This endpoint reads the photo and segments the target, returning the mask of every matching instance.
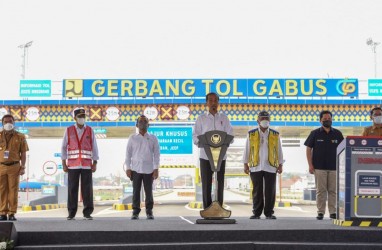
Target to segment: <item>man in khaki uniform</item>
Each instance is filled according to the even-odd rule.
[[[19,180],[19,176],[24,174],[25,172],[26,153],[29,149],[24,135],[18,132],[14,128],[14,117],[8,114],[3,116],[2,121],[3,129],[0,133],[0,220],[2,221],[6,220],[15,221],[16,219],[14,215],[17,211]]]
[[[373,125],[365,128],[362,135],[365,136],[373,136],[382,137],[382,111],[381,107],[376,107],[372,109],[370,113],[370,117],[373,122]]]

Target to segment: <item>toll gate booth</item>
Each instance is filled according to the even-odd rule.
[[[382,226],[382,185],[381,181],[382,177],[382,137],[347,136],[337,148],[337,220],[334,221],[335,224],[343,226]]]

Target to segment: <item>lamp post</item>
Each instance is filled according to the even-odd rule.
[[[26,64],[26,60],[27,56],[28,48],[32,45],[33,41],[30,41],[30,42],[23,44],[22,44],[17,47],[23,49],[22,62],[22,66],[21,64],[22,69],[21,76],[22,79],[25,79]]]
[[[377,53],[376,48],[380,43],[381,42],[376,42],[371,39],[373,38],[368,38],[366,42],[367,45],[371,47],[372,51],[374,54],[374,77],[377,78]]]

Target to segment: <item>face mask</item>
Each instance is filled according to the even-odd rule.
[[[3,126],[6,131],[10,131],[14,129],[14,125],[11,123],[7,123],[3,125]]]
[[[332,121],[328,120],[326,120],[322,122],[323,126],[327,128],[330,128],[332,124]]]
[[[85,123],[85,118],[77,118],[77,123],[80,125],[84,125]]]
[[[139,122],[138,124],[138,128],[141,130],[147,130],[148,127],[148,123],[144,122]]]
[[[270,121],[266,120],[262,120],[260,123],[260,126],[264,128],[268,128],[270,124]]]
[[[382,116],[377,116],[373,117],[373,120],[375,124],[382,124]]]

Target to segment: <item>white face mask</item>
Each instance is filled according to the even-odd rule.
[[[11,123],[7,123],[3,125],[4,129],[4,130],[9,131],[10,131],[14,129],[14,125]]]
[[[382,116],[377,116],[373,117],[373,120],[375,124],[382,124]]]
[[[262,120],[261,122],[260,120],[260,126],[264,128],[268,128],[270,124],[270,121],[266,120]]]
[[[85,123],[85,118],[77,118],[77,123],[80,125],[84,125]]]

